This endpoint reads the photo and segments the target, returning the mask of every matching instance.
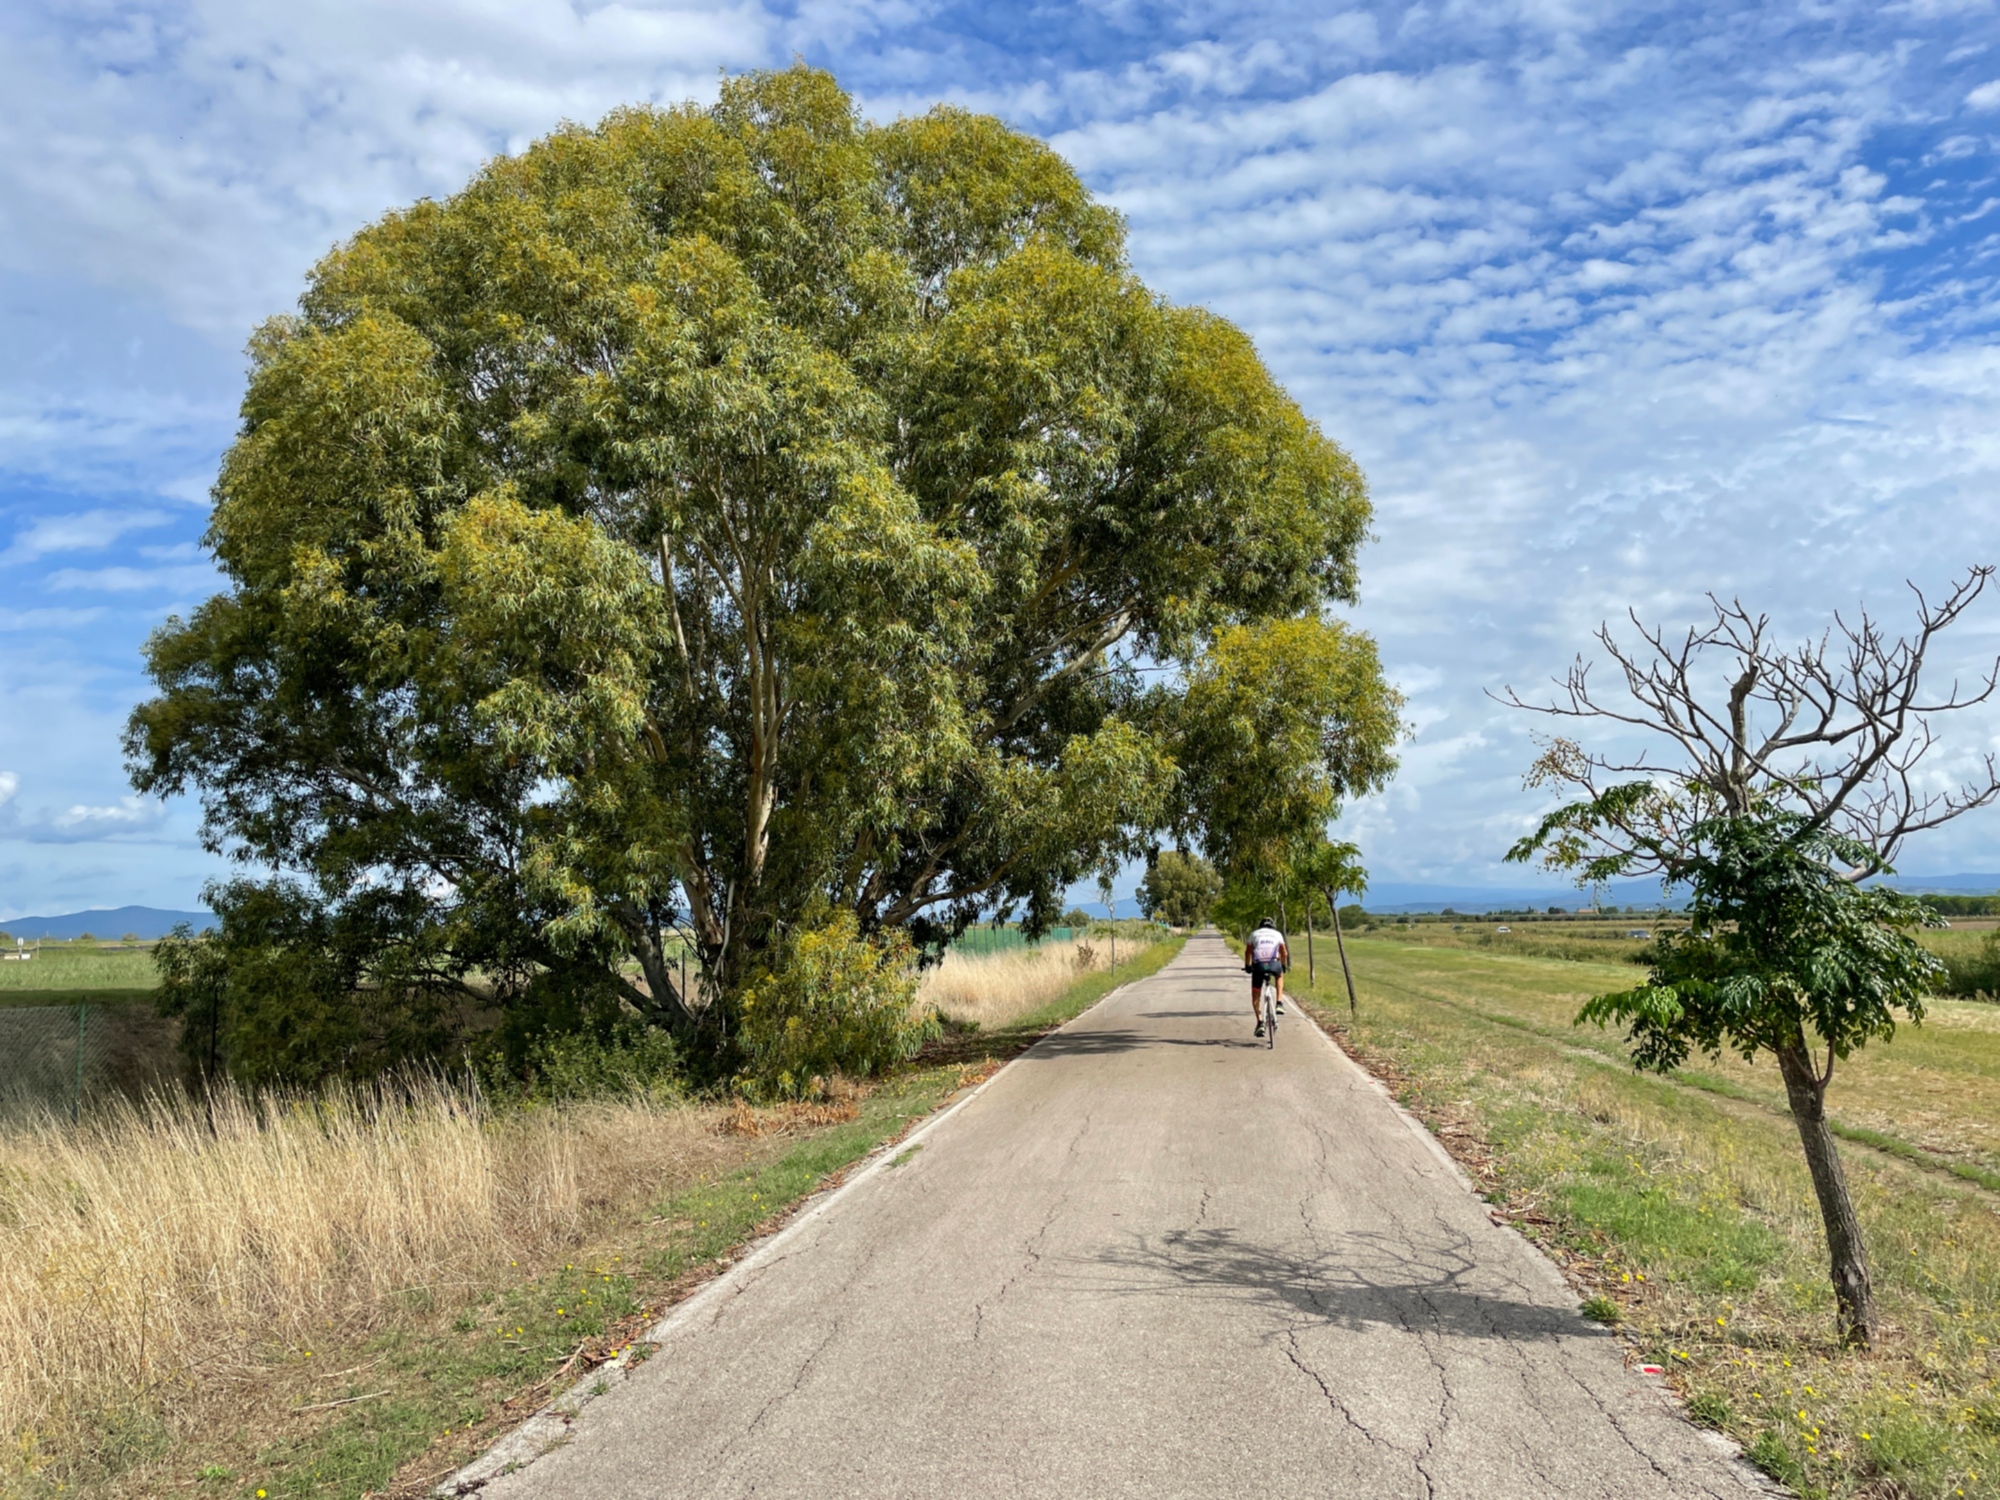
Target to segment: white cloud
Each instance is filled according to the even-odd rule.
[[[3,807],[13,799],[19,788],[19,774],[9,771],[0,772],[0,807]]]
[[[183,501],[191,504],[206,505],[209,501],[213,478],[211,474],[205,472],[181,476],[158,485],[157,492],[164,497]]]
[[[713,92],[716,70],[769,61],[773,26],[755,4],[655,5],[624,0],[582,8],[560,0],[455,0],[423,5],[374,0],[304,0],[278,8],[248,0],[173,0],[117,8],[32,5],[16,15],[0,57],[0,229],[0,260],[12,270],[61,271],[143,294],[231,348],[255,322],[292,304],[303,266],[370,217],[415,197],[455,189],[491,154],[519,149],[563,119],[594,120],[615,105]]]
[[[159,803],[128,796],[115,805],[107,806],[73,805],[47,822],[51,829],[64,832],[84,829],[110,829],[123,830],[150,826],[160,820],[165,809]]]
[[[62,633],[95,623],[104,617],[105,611],[101,608],[69,609],[39,608],[24,610],[0,609],[0,631]]]
[[[1966,95],[1965,104],[1967,108],[1982,112],[2000,109],[2000,80],[1995,80],[1976,87]]]
[[[59,812],[12,817],[4,826],[5,836],[43,845],[86,844],[105,841],[122,842],[154,834],[167,819],[168,809],[157,801],[128,796],[111,805],[73,804]]]
[[[116,566],[87,570],[70,568],[57,570],[49,576],[46,585],[51,590],[114,593],[169,593],[181,596],[199,596],[214,592],[223,581],[214,567],[205,563],[151,567]]]
[[[159,527],[173,519],[162,511],[121,511],[95,509],[85,512],[40,517],[16,534],[10,546],[0,553],[0,565],[29,562],[56,553],[105,549],[130,532]]]

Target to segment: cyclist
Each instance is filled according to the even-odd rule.
[[[1256,1037],[1264,1036],[1264,1025],[1259,1003],[1261,989],[1267,981],[1275,987],[1275,1014],[1283,1014],[1283,977],[1289,963],[1289,951],[1284,936],[1273,919],[1266,917],[1250,935],[1244,947],[1244,967],[1250,977],[1251,1001]]]

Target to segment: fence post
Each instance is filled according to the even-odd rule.
[[[87,1009],[87,1003],[79,1003],[77,1010],[77,1029],[75,1059],[72,1119],[73,1125],[80,1123],[80,1106],[83,1072],[83,1063]]]

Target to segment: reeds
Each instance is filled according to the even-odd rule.
[[[638,1100],[489,1116],[475,1092],[432,1081],[390,1094],[338,1091],[312,1096],[221,1091],[211,1104],[180,1098],[114,1108],[76,1128],[50,1121],[0,1133],[0,1397],[10,1462],[68,1461],[89,1444],[90,1428],[110,1415],[172,1431],[202,1418],[274,1358],[324,1337],[348,1337],[394,1317],[413,1295],[449,1302],[516,1261],[527,1267],[578,1241],[596,1211],[692,1174],[727,1148],[701,1110]]]
[[[1081,974],[1110,967],[1109,945],[1105,940],[1042,943],[1038,946],[979,956],[948,953],[940,965],[926,974],[919,998],[953,1021],[989,1030],[1005,1027],[1053,1003]],[[1122,938],[1118,947],[1121,960],[1136,955],[1144,945]]]

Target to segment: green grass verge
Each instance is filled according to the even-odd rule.
[[[1847,1152],[1847,1173],[1868,1240],[1883,1324],[1875,1350],[1859,1354],[1836,1346],[1819,1219],[1792,1122],[1741,1079],[1697,1070],[1676,1080],[1638,1074],[1620,1062],[1616,1038],[1556,1026],[1547,1018],[1574,1013],[1580,965],[1479,954],[1450,954],[1451,972],[1437,971],[1437,951],[1363,939],[1350,944],[1360,992],[1360,1018],[1351,1024],[1337,969],[1300,998],[1435,1131],[1512,1221],[1564,1266],[1595,1317],[1618,1324],[1636,1354],[1666,1366],[1693,1419],[1731,1434],[1763,1468],[1804,1496],[1931,1500],[2000,1494],[2000,1206],[1972,1175],[1897,1136],[1848,1124],[1842,1134],[1876,1149]]]
[[[126,998],[149,998],[160,981],[151,950],[47,948],[30,960],[0,962],[0,1004],[43,1003],[74,1003],[75,992],[105,995],[116,993]],[[28,1001],[14,998],[23,994],[60,994],[61,999]]]
[[[579,1376],[550,1377],[585,1350],[606,1351],[634,1335],[747,1241],[767,1231],[812,1193],[954,1097],[968,1084],[1118,987],[1156,972],[1180,951],[1184,938],[1154,944],[1117,969],[1084,976],[1054,1003],[1001,1031],[954,1036],[866,1095],[851,1121],[818,1128],[766,1161],[652,1204],[599,1238],[598,1250],[556,1273],[487,1291],[453,1309],[439,1310],[424,1293],[411,1294],[408,1327],[391,1328],[356,1348],[338,1351],[337,1363],[359,1366],[350,1378],[327,1385],[314,1402],[352,1402],[308,1414],[298,1434],[274,1439],[247,1431],[219,1436],[212,1450],[176,1455],[173,1467],[194,1479],[193,1494],[291,1500],[423,1493]],[[332,1350],[296,1350],[283,1357],[295,1377],[309,1361],[327,1365]]]
[[[1376,984],[1431,1003],[1454,1006],[1493,1024],[1520,1029],[1567,1047],[1594,1053],[1617,1067],[1629,1066],[1629,1058],[1617,1036],[1599,1027],[1560,1027],[1437,992],[1435,986],[1419,987],[1376,975]],[[1900,1157],[1904,1161],[2000,1192],[2000,1173],[1980,1164],[1956,1159],[1879,1129],[1847,1123],[1830,1116],[1828,1124],[1835,1136]],[[1700,1090],[1753,1105],[1790,1121],[1768,1094],[1697,1066],[1681,1068],[1667,1078],[1672,1085]]]

